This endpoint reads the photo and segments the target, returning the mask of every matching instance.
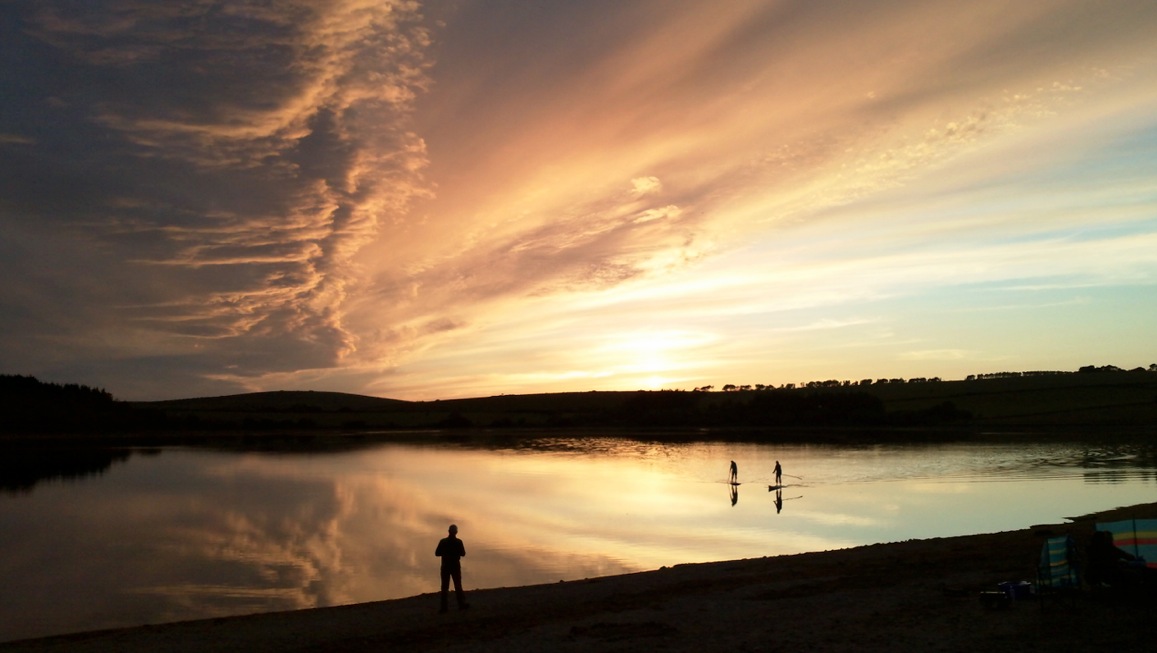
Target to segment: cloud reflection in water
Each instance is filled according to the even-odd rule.
[[[0,640],[97,628],[243,613],[335,605],[416,595],[437,590],[437,562],[432,550],[450,522],[459,524],[468,552],[463,574],[467,589],[545,583],[656,568],[667,565],[832,549],[866,543],[1009,529],[1150,499],[1154,467],[1143,457],[1109,470],[1100,459],[1084,464],[1080,448],[886,447],[867,448],[706,444],[669,445],[606,439],[589,448],[578,439],[519,449],[392,445],[338,454],[267,454],[169,450],[157,456],[135,456],[98,478],[40,483],[31,492],[0,497],[0,533],[21,535],[0,541]],[[781,512],[768,488],[775,459],[784,460],[787,485]],[[738,461],[741,484],[733,506],[726,480],[728,459]],[[1121,482],[1100,482],[1089,470],[1118,474]]]

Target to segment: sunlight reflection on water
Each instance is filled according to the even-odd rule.
[[[1118,506],[1157,500],[1152,449],[1020,444],[1014,445],[795,446],[717,443],[661,443],[609,438],[546,438],[499,448],[458,445],[384,445],[347,453],[275,454],[172,450],[119,462],[102,474],[68,482],[41,482],[28,491],[0,495],[0,575],[0,640],[96,628],[251,612],[333,605],[414,595],[435,590],[438,563],[432,549],[451,521],[458,524],[467,547],[465,574],[467,588],[525,585],[650,569],[673,564],[825,550],[869,543],[1015,529]],[[784,463],[784,489],[769,492],[775,460]],[[733,489],[726,481],[729,460],[737,461],[741,484]]]

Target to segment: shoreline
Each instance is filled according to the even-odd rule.
[[[1122,650],[1149,650],[1157,629],[1153,596],[1139,602],[1082,596],[1070,605],[1020,600],[1004,611],[982,606],[978,594],[1005,581],[1035,580],[1035,565],[1045,537],[1070,533],[1082,547],[1096,522],[1129,518],[1157,518],[1157,502],[1073,517],[1069,523],[1030,525],[1015,531],[877,544],[822,552],[684,565],[644,572],[541,585],[468,591],[471,609],[439,616],[437,594],[344,606],[180,622],[0,643],[1,652],[204,651],[232,648],[249,651],[378,651],[392,647],[468,652],[513,650],[624,651],[647,647],[670,651],[743,650],[883,651],[888,650],[1024,650],[1025,645],[1078,650],[1107,647]]]
[[[955,442],[1066,442],[1103,441],[1128,444],[1157,434],[1152,425],[1085,424],[1061,428],[1046,424],[976,423],[941,426],[744,426],[682,427],[660,426],[572,426],[357,429],[327,428],[294,429],[288,428],[255,429],[233,428],[78,433],[73,431],[32,433],[28,432],[0,433],[0,446],[14,450],[56,450],[113,448],[145,450],[173,446],[215,449],[302,450],[355,449],[393,443],[466,442],[489,443],[564,437],[605,437],[676,443],[695,442],[751,442],[797,444],[911,444]]]

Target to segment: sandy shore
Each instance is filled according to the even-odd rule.
[[[982,606],[978,594],[1004,581],[1035,580],[1035,565],[1045,536],[1070,532],[1083,544],[1096,521],[1157,516],[1156,502],[1077,518],[1072,523],[1034,526],[1012,532],[883,544],[819,553],[679,566],[649,572],[546,585],[470,592],[471,609],[438,615],[436,594],[342,607],[185,622],[0,644],[0,651],[138,652],[153,651],[362,651],[407,650],[482,652],[538,649],[563,652],[656,650],[663,651],[989,651],[1078,650],[1150,651],[1157,640],[1157,601],[1087,592],[1073,601],[1020,601],[1003,610]]]

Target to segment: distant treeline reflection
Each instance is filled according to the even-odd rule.
[[[0,491],[17,494],[30,492],[36,484],[44,480],[73,480],[105,473],[115,463],[130,459],[131,451],[124,449],[63,449],[55,448],[44,448],[7,450],[0,459]]]

